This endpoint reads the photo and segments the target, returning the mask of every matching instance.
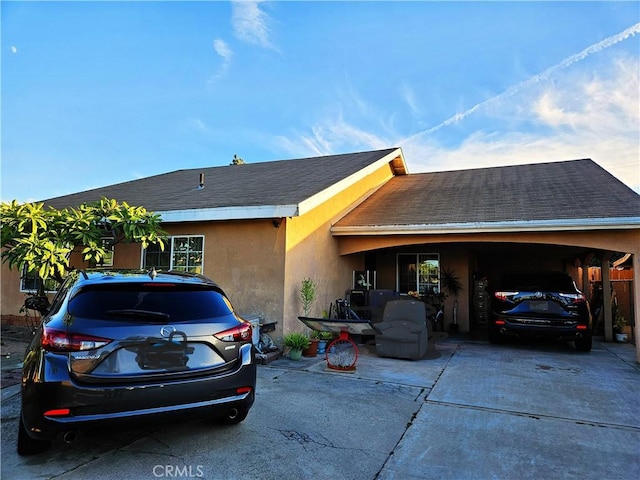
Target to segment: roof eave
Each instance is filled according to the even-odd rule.
[[[292,217],[298,215],[298,205],[293,204],[291,205],[273,205],[220,207],[196,209],[159,211],[153,212],[161,216],[162,222],[167,223],[213,221],[236,220],[260,219]]]
[[[380,168],[385,164],[389,164],[393,171],[394,175],[404,175],[408,174],[408,170],[401,148],[396,149],[360,170],[312,196],[300,202],[299,207],[299,214],[302,215],[332,198],[340,192],[351,186]]]
[[[332,226],[331,233],[335,236],[357,235],[361,236],[370,235],[401,235],[475,233],[545,232],[552,231],[607,230],[640,229],[640,217],[620,217],[622,218],[571,219],[536,221],[517,221],[462,223],[430,224],[393,225]]]

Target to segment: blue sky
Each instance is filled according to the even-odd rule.
[[[1,2],[2,103],[2,200],[39,200],[180,169],[228,165],[236,154],[249,163],[401,146],[411,173],[590,158],[640,193],[640,8],[638,2],[219,2]]]

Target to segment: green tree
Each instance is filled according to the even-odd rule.
[[[97,202],[85,203],[76,208],[56,209],[52,207],[45,207],[44,203],[1,202],[0,211],[2,262],[8,264],[10,268],[17,267],[21,272],[24,266],[28,272],[34,273],[40,280],[41,290],[37,293],[44,296],[44,285],[46,280],[51,279],[61,282],[70,268],[69,259],[73,252],[81,252],[83,260],[95,265],[100,264],[115,244],[138,242],[145,248],[150,244],[158,243],[163,250],[166,233],[161,228],[161,219],[159,215],[149,212],[142,206],[131,206],[124,202],[120,203],[113,199],[103,198]]]

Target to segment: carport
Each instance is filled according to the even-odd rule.
[[[359,256],[364,270],[375,270],[378,288],[398,289],[398,257],[407,254],[433,254],[442,268],[455,272],[465,288],[456,299],[448,298],[446,308],[452,309],[457,299],[457,319],[462,332],[481,327],[474,317],[473,299],[474,283],[483,276],[490,281],[506,269],[521,268],[559,269],[570,273],[580,288],[589,296],[589,266],[596,257],[606,266],[616,252],[629,253],[633,272],[633,306],[640,303],[640,284],[638,277],[640,253],[640,197],[591,160],[576,160],[563,162],[396,176],[332,226],[332,234],[338,241],[340,255]],[[605,340],[612,341],[612,325],[609,268],[602,268],[604,327]],[[631,319],[637,358],[640,363],[638,312],[636,307]]]

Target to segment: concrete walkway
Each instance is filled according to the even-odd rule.
[[[640,365],[635,362],[635,348],[629,344],[596,343],[591,354],[577,353],[568,344],[508,344],[495,347],[483,341],[440,334],[428,358],[417,362],[378,358],[372,346],[362,346],[355,373],[329,372],[320,356],[296,362],[283,358],[259,367],[256,403],[247,420],[237,427],[216,427],[202,422],[115,433],[89,432],[73,445],[57,444],[46,454],[24,459],[15,454],[15,431],[20,402],[14,386],[3,390],[2,415],[2,478],[111,479],[154,479],[169,466],[189,469],[176,471],[210,479],[450,479],[640,479]]]

